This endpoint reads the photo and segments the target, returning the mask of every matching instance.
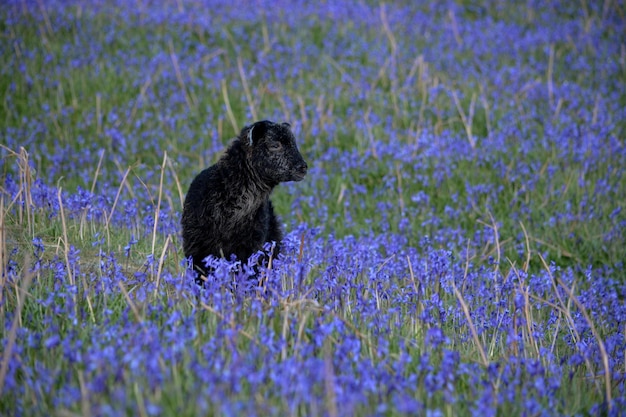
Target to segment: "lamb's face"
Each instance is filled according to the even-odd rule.
[[[307,172],[307,165],[299,151],[293,134],[290,129],[290,125],[286,123],[278,124],[268,121],[262,121],[254,124],[244,130],[248,144],[252,146],[251,159],[252,165],[261,178],[275,183],[302,180]]]

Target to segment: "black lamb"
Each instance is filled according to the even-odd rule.
[[[199,173],[192,182],[185,199],[182,216],[182,232],[184,255],[191,258],[195,269],[206,276],[207,270],[203,261],[208,255],[229,258],[234,255],[244,263],[253,253],[262,249],[266,242],[275,242],[273,257],[278,254],[282,237],[282,230],[269,198],[274,187],[283,182],[303,180],[307,172],[307,165],[299,151],[293,134],[288,123],[274,123],[270,121],[260,121],[243,128],[240,134],[228,147],[217,163]]]

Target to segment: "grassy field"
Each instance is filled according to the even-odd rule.
[[[621,1],[586,2],[345,2],[181,0],[161,2],[12,0],[0,8],[0,336],[0,416],[294,416],[623,415],[626,404],[626,142],[626,8]],[[215,161],[239,128],[260,119],[291,122],[310,171],[304,182],[281,184],[272,197],[287,231],[281,256],[260,276],[251,280],[242,264],[219,261],[205,291],[196,287],[181,250],[180,213],[187,187],[198,172]]]

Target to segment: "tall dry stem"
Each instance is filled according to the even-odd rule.
[[[541,254],[538,255],[548,273],[553,285],[555,295],[560,305],[560,309],[563,313],[568,323],[568,328],[576,346],[579,347],[579,343],[582,339],[571,313],[571,303],[573,300],[569,296],[567,304],[563,300],[557,286],[557,281],[553,275],[547,263]],[[590,358],[581,351],[581,355],[584,359],[588,372],[592,375],[594,375],[594,368],[590,360]],[[594,383],[599,393],[603,392],[597,380],[593,378]]]
[[[0,307],[0,314],[3,313],[4,305],[3,299],[4,293],[4,289],[6,285],[7,281],[7,265],[8,259],[6,249],[6,230],[5,219],[4,196],[3,194],[0,194]]]
[[[106,219],[105,227],[107,234],[107,243],[110,244],[110,229],[109,225],[112,217],[114,213],[123,187],[127,180],[128,174],[130,173],[131,167],[128,167],[126,171],[123,176],[122,180],[119,187],[110,212]]]
[[[6,328],[4,332],[7,341],[2,356],[2,360],[0,366],[0,396],[2,396],[11,355],[15,344],[17,330],[21,320],[21,315],[24,305],[24,301],[26,297],[28,289],[32,281],[34,274],[30,267],[30,261],[26,260],[24,263],[24,274],[21,280],[21,287],[17,290],[16,305],[16,309],[11,326],[7,333]],[[16,289],[17,287],[17,283],[15,283]]]
[[[605,398],[610,412],[612,408],[611,371],[609,364],[608,356],[605,345],[596,327],[594,322],[585,307],[574,294],[574,292],[560,279],[556,276],[556,281],[560,287],[564,290],[569,298],[577,307],[585,319],[598,345],[604,370]]]
[[[24,214],[26,219],[26,225],[30,236],[34,238],[34,218],[32,194],[31,193],[33,178],[29,163],[29,159],[28,152],[21,146],[18,157],[18,161],[20,185],[20,193],[22,200],[22,204],[18,205],[19,222],[24,225]]]
[[[158,198],[157,201],[154,218],[151,252],[153,259],[154,259],[156,243],[159,218],[162,199],[163,191],[163,184],[164,176],[168,158],[167,155],[167,151],[164,152],[163,161],[161,167],[161,172],[160,177]]]
[[[174,167],[171,161],[172,160],[168,158],[167,163],[170,170],[170,172],[175,181],[179,198],[180,204],[181,210],[184,204],[184,194],[182,186],[175,168]]]
[[[177,57],[174,49],[173,42],[170,40],[168,44],[170,56],[174,69],[175,73],[180,89],[182,92],[189,110],[191,111],[196,108],[195,104],[192,100],[188,93],[182,73],[180,69]]]
[[[231,106],[229,95],[226,83],[226,80],[222,80],[221,85],[222,93],[228,117],[234,131],[237,135],[239,132],[238,124],[237,122]]]
[[[243,63],[241,56],[238,56],[237,59],[238,68],[244,91],[249,107],[251,113],[254,120],[258,120],[258,115],[256,109],[249,86],[248,85],[247,78],[244,70]]]
[[[457,288],[456,285],[452,284],[454,292],[461,306],[468,323],[474,341],[476,346],[479,350],[482,362],[484,366],[489,366],[489,361],[484,348],[478,336],[478,334],[470,314],[469,308],[462,295]]]
[[[472,131],[473,120],[476,101],[476,94],[472,93],[472,97],[468,111],[468,114],[466,114],[461,106],[457,93],[454,91],[452,91],[452,96],[453,100],[458,112],[465,130],[468,140],[472,149],[475,149],[476,145],[476,139],[473,134]]]
[[[470,314],[469,307],[465,301],[463,296],[453,281],[451,281],[454,293],[461,306],[467,321],[473,339],[475,344],[478,349],[484,366],[489,366],[489,361],[484,348],[481,342],[474,324]]]
[[[157,274],[156,280],[156,284],[154,292],[154,296],[156,297],[160,284],[160,280],[163,269],[163,267],[167,250],[171,241],[171,235],[168,234],[162,250],[161,255],[159,259]]]

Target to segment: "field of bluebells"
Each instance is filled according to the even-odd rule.
[[[8,0],[0,10],[0,416],[291,416],[626,415],[626,340],[626,8],[622,1],[534,1],[350,2],[182,0],[164,2]],[[310,171],[304,182],[281,184],[272,197],[287,231],[282,254],[255,278],[247,265],[217,260],[206,291],[196,287],[181,251],[180,214],[185,192],[194,175],[213,162],[239,129],[259,118],[291,122]]]

